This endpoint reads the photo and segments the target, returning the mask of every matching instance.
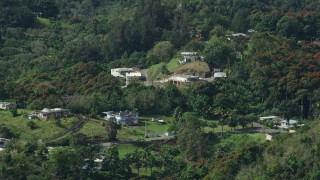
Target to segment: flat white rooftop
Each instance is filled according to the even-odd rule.
[[[141,73],[142,72],[130,72],[125,74],[127,75],[125,76],[130,77],[138,77],[142,76]]]

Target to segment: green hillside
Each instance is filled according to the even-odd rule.
[[[212,164],[209,170],[210,173],[204,179],[229,179],[227,178],[236,179],[301,179],[305,178],[310,179],[318,179],[320,170],[318,164],[318,158],[319,154],[318,149],[320,141],[317,137],[320,135],[318,130],[320,124],[317,119],[299,130],[298,133],[290,134],[286,133],[274,135],[272,142],[267,142],[261,145],[244,147]]]
[[[318,0],[149,0],[0,0],[0,106],[10,102],[17,105],[18,111],[0,111],[0,138],[10,138],[10,142],[0,142],[0,167],[0,179],[269,179],[319,179],[319,143],[317,131],[320,114],[320,5]],[[48,144],[38,140],[56,137],[70,128],[79,119],[71,118],[48,121],[28,120],[25,115],[44,108],[66,108],[76,115],[87,117],[81,128]],[[103,112],[133,111],[150,119],[158,117],[165,121],[140,123],[136,126],[120,126],[112,120],[105,121]],[[220,69],[228,74],[225,78],[202,79],[196,82],[166,83],[152,83],[173,74],[211,74],[213,69]],[[145,83],[131,83],[124,88],[125,78],[111,76],[112,68],[132,68],[148,78],[136,78]],[[300,128],[294,124],[288,129],[281,129],[276,121],[263,123],[258,119],[263,116],[276,116],[288,123],[292,120],[307,125]],[[181,66],[178,62],[182,52],[197,52],[204,61],[192,61]],[[274,135],[274,140],[268,143],[264,141],[264,129],[273,132],[283,132]],[[147,133],[161,137],[146,138]],[[289,134],[289,129],[298,131],[294,134]],[[187,57],[191,59],[201,59],[198,57]],[[129,115],[122,118],[130,120]]]

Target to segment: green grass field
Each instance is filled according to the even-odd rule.
[[[162,63],[158,63],[160,64],[156,64],[150,67],[148,71],[148,79],[150,80],[154,80],[152,79],[157,80],[155,79],[154,79],[157,72],[162,70],[160,69],[166,64]]]
[[[210,69],[207,63],[200,61],[193,61],[191,62],[190,62],[178,67],[179,68],[175,68],[172,72],[179,74],[187,73],[202,72],[202,73],[206,72],[210,72]]]
[[[159,134],[161,135],[168,131],[169,125],[168,123],[164,124],[160,124],[159,122],[153,122],[149,121],[143,122],[145,121],[139,121],[139,124],[136,126],[123,126],[118,132],[118,139],[121,140],[129,140],[145,139],[145,132],[148,134]]]
[[[38,17],[37,19],[40,23],[41,24],[45,25],[46,26],[50,25],[50,20],[46,18]]]
[[[150,122],[146,122],[146,126],[147,132],[150,132],[159,134],[163,134],[168,131],[169,125],[168,123],[162,124],[158,122],[152,122],[148,121]]]
[[[82,127],[79,131],[79,133],[82,133],[88,135],[90,137],[100,137],[105,138],[106,136],[106,131],[102,124],[103,123],[94,122],[96,121],[91,121],[89,120],[84,123]]]
[[[56,120],[50,120],[46,121],[38,119],[29,120],[26,115],[20,115],[16,117],[12,117],[11,113],[8,111],[0,111],[0,124],[4,124],[5,125],[16,134],[18,134],[20,138],[24,140],[29,139],[34,139],[36,140],[41,139],[45,140],[60,134],[64,132],[69,128],[71,127],[73,123],[77,121],[77,119],[73,117],[60,119],[61,124],[58,126],[55,121]],[[31,128],[26,125],[28,121],[34,121],[38,128],[32,130]],[[31,111],[25,110],[18,110],[18,114],[23,112],[27,114],[27,113]]]
[[[143,148],[136,146],[132,144],[118,144],[114,146],[118,147],[117,148],[119,152],[119,156],[120,158],[124,158],[126,154],[134,152],[136,149],[139,150]]]
[[[177,68],[181,66],[178,61],[180,59],[178,58],[174,58],[166,65],[168,70],[171,72]]]
[[[119,140],[131,140],[144,139],[144,130],[139,128],[137,128],[134,126],[124,126],[118,131],[117,138]]]
[[[264,133],[253,133],[251,134],[246,134],[248,135],[257,141],[257,142],[262,143],[266,142],[266,134]]]

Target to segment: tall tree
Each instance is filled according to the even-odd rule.
[[[184,154],[185,159],[191,161],[195,161],[202,157],[203,157],[204,145],[204,140],[202,136],[203,130],[202,132],[201,122],[193,116],[186,113],[185,113],[182,119],[179,123],[178,128],[178,146],[179,148]]]
[[[108,148],[109,149],[105,152],[105,156],[102,164],[101,172],[102,171],[106,174],[105,178],[113,178],[126,179],[130,177],[131,173],[131,169],[129,165],[128,164],[124,164],[124,160],[123,162],[119,157],[119,154],[118,149],[114,146],[112,146]]]
[[[232,65],[235,60],[235,53],[233,50],[231,43],[225,38],[213,36],[214,37],[211,37],[204,51],[205,59],[205,60],[211,67],[220,68],[225,68],[231,65]]]
[[[114,118],[110,118],[106,123],[105,128],[107,132],[107,140],[110,141],[116,141],[117,139],[117,132],[118,130],[121,126],[117,124],[117,122],[115,118],[113,117]]]

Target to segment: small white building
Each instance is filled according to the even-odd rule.
[[[188,75],[180,74],[176,74],[168,78],[168,81],[173,82],[173,84],[177,84],[186,83],[199,81],[199,77],[198,76]]]
[[[201,56],[199,52],[181,52],[181,58],[182,59],[178,60],[180,64],[184,64],[191,61],[199,60],[203,60],[203,56]]]
[[[126,75],[126,86],[127,86],[134,81],[139,81],[142,76],[141,72],[127,72]]]
[[[277,116],[266,116],[264,117],[260,117],[259,120],[264,121],[271,121],[277,123],[283,120],[283,119]]]
[[[227,76],[228,75],[224,72],[215,72],[214,74],[214,78],[226,78]]]
[[[235,33],[230,36],[235,37],[241,37],[248,38],[250,37],[246,34],[242,33]]]
[[[132,112],[124,111],[116,112],[111,111],[107,112],[104,112],[102,113],[107,115],[103,118],[106,120],[110,120],[111,118],[115,118],[117,123],[117,124],[122,125],[134,125],[138,124],[138,113],[136,112]]]
[[[175,136],[176,134],[176,132],[165,132],[164,135],[167,136]]]
[[[116,69],[111,69],[111,75],[115,77],[120,77],[124,78],[126,74],[126,73],[134,71],[133,70],[133,68],[114,68]]]
[[[297,125],[298,121],[296,120],[292,120],[286,121],[288,120],[282,120],[280,123],[280,128],[288,129],[292,128]]]
[[[10,110],[16,108],[16,107],[15,103],[7,102],[0,102],[0,109],[6,110]]]

